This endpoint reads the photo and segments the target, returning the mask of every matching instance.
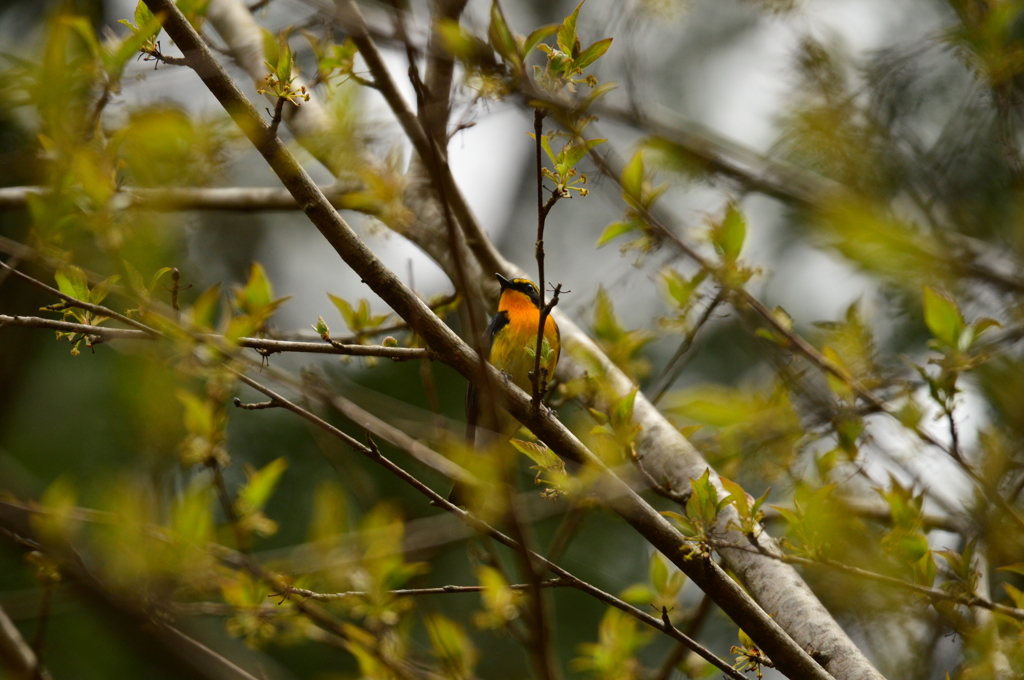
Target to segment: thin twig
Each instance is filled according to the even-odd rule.
[[[827,559],[811,559],[783,553],[772,552],[752,546],[724,541],[711,540],[711,544],[717,549],[733,549],[756,553],[783,562],[808,567],[823,567],[861,578],[909,591],[933,601],[950,602],[968,607],[979,607],[1024,622],[1024,609],[1006,606],[976,595],[960,595],[944,590],[921,585]]]
[[[115,319],[155,337],[162,336],[160,332],[136,320],[105,307],[76,299],[30,276],[10,267],[0,260],[0,267],[22,280],[63,300],[67,303],[65,307],[77,307],[100,316],[104,316]]]
[[[716,309],[724,300],[723,293],[720,291],[706,308],[701,316],[685,336],[679,347],[667,364],[665,369],[658,381],[648,390],[648,394],[652,394],[651,403],[656,405],[675,382],[686,365],[684,360],[692,347],[696,337],[699,332],[709,320]]]
[[[275,340],[265,338],[245,337],[232,340],[218,334],[196,334],[197,339],[222,347],[235,346],[254,349],[266,354],[281,353],[295,353],[324,354],[386,358],[398,361],[417,359],[432,360],[434,355],[427,348],[397,347],[373,345],[346,344],[338,342],[306,342]],[[150,340],[159,339],[150,334],[140,330],[101,326],[94,326],[38,317],[0,315],[0,327],[11,326],[48,329],[69,333],[78,333],[104,340]]]
[[[269,128],[269,134],[276,137],[278,128],[282,119],[282,115],[284,106],[287,101],[286,97],[278,97],[275,106]]]
[[[486,591],[488,587],[479,585],[469,586],[446,585],[438,587],[414,589],[403,589],[386,591],[387,595],[397,597],[432,595],[458,593],[477,593]],[[318,601],[334,601],[354,597],[369,597],[375,594],[365,591],[352,591],[336,593],[322,593],[300,588],[290,587],[283,595],[297,595]],[[542,581],[537,585],[542,588],[566,587],[570,584],[559,578]],[[521,591],[533,587],[528,584],[513,584],[506,587],[512,590]]]
[[[683,659],[688,649],[683,643],[677,643],[664,660],[656,673],[650,680],[669,680],[679,664]],[[697,609],[691,617],[687,619],[684,631],[687,636],[695,637],[703,625],[712,609],[713,602],[705,593],[702,597]]]
[[[541,368],[542,353],[546,322],[552,309],[557,305],[561,284],[556,286],[549,304],[544,301],[546,292],[544,234],[547,215],[562,194],[554,191],[546,204],[544,199],[542,145],[544,112],[539,108],[534,111],[534,129],[538,216],[535,246],[535,256],[538,268],[538,298],[539,318],[535,348],[534,367],[531,375],[533,408],[538,409],[547,387],[548,378],[546,369]]]

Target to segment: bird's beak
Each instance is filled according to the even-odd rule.
[[[495,275],[497,279],[502,290],[509,288],[513,283],[507,279],[497,272]]]

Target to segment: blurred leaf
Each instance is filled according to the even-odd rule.
[[[58,289],[63,293],[79,300],[88,302],[90,297],[87,277],[82,270],[75,266],[71,265],[65,265],[60,267],[55,274],[55,278],[58,285]]]
[[[497,0],[493,0],[490,12],[490,23],[488,29],[488,37],[493,48],[507,61],[517,65],[521,63],[518,52],[518,46],[508,26]]]
[[[609,224],[602,233],[596,243],[596,247],[600,248],[607,244],[619,236],[630,233],[638,228],[634,222],[630,221],[621,221]]]
[[[935,338],[948,347],[957,348],[959,339],[964,325],[964,321],[959,309],[955,302],[946,296],[938,293],[927,285],[924,289],[924,312],[926,324]]]
[[[714,226],[711,232],[712,241],[719,254],[728,262],[734,262],[738,257],[742,249],[746,234],[746,220],[736,205],[730,204],[722,221]]]
[[[191,321],[193,325],[200,329],[212,330],[216,325],[216,317],[220,295],[220,284],[218,283],[212,286],[202,293],[195,301],[189,310],[191,315]]]
[[[239,492],[238,499],[248,512],[253,512],[262,510],[279,482],[281,476],[288,467],[288,462],[286,458],[280,457],[269,463],[260,470],[249,473],[247,482]]]
[[[464,680],[474,677],[473,672],[479,656],[470,638],[459,624],[439,614],[426,614],[423,619],[432,646],[433,654],[438,661],[443,672],[443,677],[455,680]]]

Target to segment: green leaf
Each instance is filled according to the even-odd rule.
[[[687,279],[671,268],[667,268],[661,272],[661,278],[665,283],[669,294],[678,306],[684,309],[688,307],[693,297],[693,294],[705,279],[707,275],[706,271],[702,270],[695,275],[692,279]]]
[[[642,198],[642,190],[645,171],[644,164],[644,154],[643,150],[637,150],[622,171],[621,182],[624,193],[638,203]]]
[[[633,420],[633,411],[636,397],[640,387],[634,387],[632,391],[620,399],[616,405],[613,412],[613,424],[618,426],[629,423]]]
[[[134,266],[126,260],[122,260],[127,274],[127,282],[130,289],[131,290],[136,293],[143,293],[147,292],[142,276]]]
[[[964,322],[961,312],[953,300],[925,285],[923,300],[925,322],[933,336],[943,344],[951,348],[956,348],[963,328]]]
[[[757,498],[751,507],[751,511],[752,515],[756,515],[760,510],[760,509],[767,500],[771,491],[770,486],[761,496]]]
[[[90,293],[87,300],[93,304],[100,304],[108,295],[113,285],[117,283],[120,279],[120,275],[113,275],[95,286]]]
[[[631,221],[622,221],[609,224],[604,230],[597,241],[596,247],[602,247],[618,237],[631,232],[639,228],[635,222]]]
[[[607,141],[606,139],[593,139],[585,141],[583,144],[574,144],[567,149],[563,151],[563,162],[567,169],[574,166],[592,149],[598,145]]]
[[[253,311],[269,305],[273,299],[273,289],[264,269],[259,263],[253,263],[248,281],[244,289],[239,290],[236,296],[239,307],[245,311]]]
[[[191,308],[192,322],[197,328],[211,329],[215,327],[216,323],[216,314],[220,297],[220,285],[218,282],[205,291],[196,299]]]
[[[549,24],[536,29],[530,33],[525,40],[522,47],[523,54],[527,55],[543,40],[557,32],[558,26],[554,24]]]
[[[153,14],[146,3],[141,0],[138,1],[134,14],[135,25],[140,28],[147,24],[155,18]]]
[[[510,442],[514,448],[528,457],[539,465],[545,468],[559,466],[562,462],[560,458],[552,450],[542,443],[529,442],[517,439],[511,439]]]
[[[271,68],[275,68],[279,61],[280,51],[279,39],[266,28],[262,28],[262,43],[264,60]]]
[[[90,296],[87,278],[83,271],[77,267],[72,265],[66,265],[59,268],[55,274],[55,279],[61,292],[82,301],[89,301]]]
[[[185,545],[205,548],[207,543],[214,540],[214,523],[211,504],[213,497],[209,484],[204,482],[202,477],[197,477],[175,501],[172,507],[170,527],[175,538]]]
[[[505,60],[517,65],[521,64],[518,52],[518,46],[508,26],[499,4],[494,0],[490,13],[490,22],[488,30],[488,35],[491,45]]]
[[[292,70],[292,56],[290,46],[288,40],[288,31],[283,31],[279,37],[279,56],[276,69],[278,77],[281,82],[286,84],[291,82],[292,78],[291,74]]]
[[[325,335],[329,337],[330,332],[329,328],[323,319],[322,316],[318,316],[318,320],[316,324],[312,326],[315,332],[322,337]]]
[[[606,53],[610,47],[612,42],[612,38],[607,38],[602,40],[597,41],[581,52],[575,61],[576,68],[580,69],[584,69]]]
[[[147,7],[146,11],[150,17],[143,23],[139,23],[139,11],[136,9],[136,22],[137,30],[133,31],[131,35],[127,36],[115,52],[108,65],[108,70],[114,79],[118,79],[128,61],[145,45],[159,33],[162,27],[162,17],[154,17]],[[138,7],[145,7],[144,3],[140,1]]]
[[[155,272],[153,276],[147,289],[151,294],[154,290],[162,277],[166,274],[172,271],[172,267],[163,267]]]
[[[361,326],[356,312],[353,308],[346,300],[328,293],[329,300],[335,305],[343,319],[352,331],[357,331]]]
[[[246,484],[239,493],[239,499],[247,511],[254,512],[261,511],[272,494],[282,475],[288,466],[287,458],[281,457],[269,463],[260,470],[251,473]]]
[[[636,584],[625,589],[619,594],[619,598],[634,605],[648,606],[656,599],[657,595],[647,584]]]
[[[663,593],[666,589],[668,581],[668,568],[660,553],[654,552],[651,557],[649,569],[649,578],[656,592]]]
[[[712,239],[717,251],[728,262],[734,262],[738,257],[742,249],[746,233],[746,225],[745,218],[735,205],[730,205],[722,222],[712,230]]]
[[[208,437],[214,432],[214,416],[205,399],[183,389],[179,389],[176,393],[178,399],[184,407],[184,415],[183,420],[186,431],[190,434],[202,437]]]
[[[750,517],[751,513],[751,509],[746,491],[738,484],[724,477],[720,477],[720,481],[724,488],[730,494],[725,500],[734,505],[739,513],[742,517]]]
[[[579,11],[586,0],[582,0],[577,6],[571,15],[568,16],[562,23],[557,32],[557,42],[561,51],[566,54],[572,56],[576,56],[577,44],[577,22]]]
[[[1005,571],[1018,574],[1024,576],[1024,563],[1014,563],[1016,564],[1007,565],[997,568],[998,571]]]
[[[553,164],[557,163],[556,156],[553,152],[547,135],[542,135],[541,139],[541,143],[542,147],[546,154]]]

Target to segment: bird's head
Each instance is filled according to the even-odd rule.
[[[539,309],[540,299],[537,287],[532,281],[522,278],[507,279],[500,274],[495,274],[501,288],[501,297],[499,301],[499,309],[505,309],[515,306],[529,304]]]

